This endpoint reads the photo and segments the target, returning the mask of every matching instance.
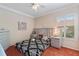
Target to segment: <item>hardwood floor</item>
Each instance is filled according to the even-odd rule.
[[[15,46],[11,46],[5,51],[8,57],[9,56],[23,56],[23,54],[19,51],[17,50]]]
[[[42,56],[79,56],[79,51],[76,51],[71,49],[65,48],[60,48],[60,49],[49,47],[51,48],[46,49],[43,53]],[[8,56],[23,56],[23,54],[18,51],[15,47],[16,46],[12,46],[10,47],[6,50],[7,57]]]
[[[46,49],[43,54],[43,56],[79,56],[79,51],[76,51],[71,49],[65,48],[60,48],[60,49],[49,47],[51,48]]]

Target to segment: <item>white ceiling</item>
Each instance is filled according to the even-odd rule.
[[[50,12],[58,8],[60,8],[66,5],[68,5],[68,3],[41,3],[39,4],[44,6],[42,7],[38,7],[40,8],[36,11],[35,11],[29,6],[32,4],[28,3],[3,3],[1,4],[0,5],[1,5],[5,6],[11,9],[13,9],[17,11],[19,11],[23,13],[27,14],[34,17],[38,17],[44,15],[48,12]]]

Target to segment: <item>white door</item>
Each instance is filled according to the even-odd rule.
[[[4,49],[7,49],[9,46],[9,31],[0,31],[0,43]]]

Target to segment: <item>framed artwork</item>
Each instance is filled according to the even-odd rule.
[[[66,37],[69,38],[74,38],[74,25],[70,26],[66,26]]]
[[[27,27],[27,23],[25,22],[20,22],[19,20],[18,25],[18,30],[26,30]]]

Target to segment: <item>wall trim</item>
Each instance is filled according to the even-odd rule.
[[[68,7],[66,6],[71,6],[72,8],[78,6],[78,4],[70,4],[66,5],[60,8],[57,8],[52,11],[50,11],[46,13],[36,17],[34,17],[25,13],[11,8],[3,5],[0,5],[0,8],[2,8],[10,11],[18,14],[27,16],[35,19],[41,17],[51,14],[58,11],[58,10],[65,9]]]
[[[2,8],[15,13],[26,16],[33,18],[34,18],[34,17],[23,12],[16,10],[6,6],[0,5],[0,8]]]

